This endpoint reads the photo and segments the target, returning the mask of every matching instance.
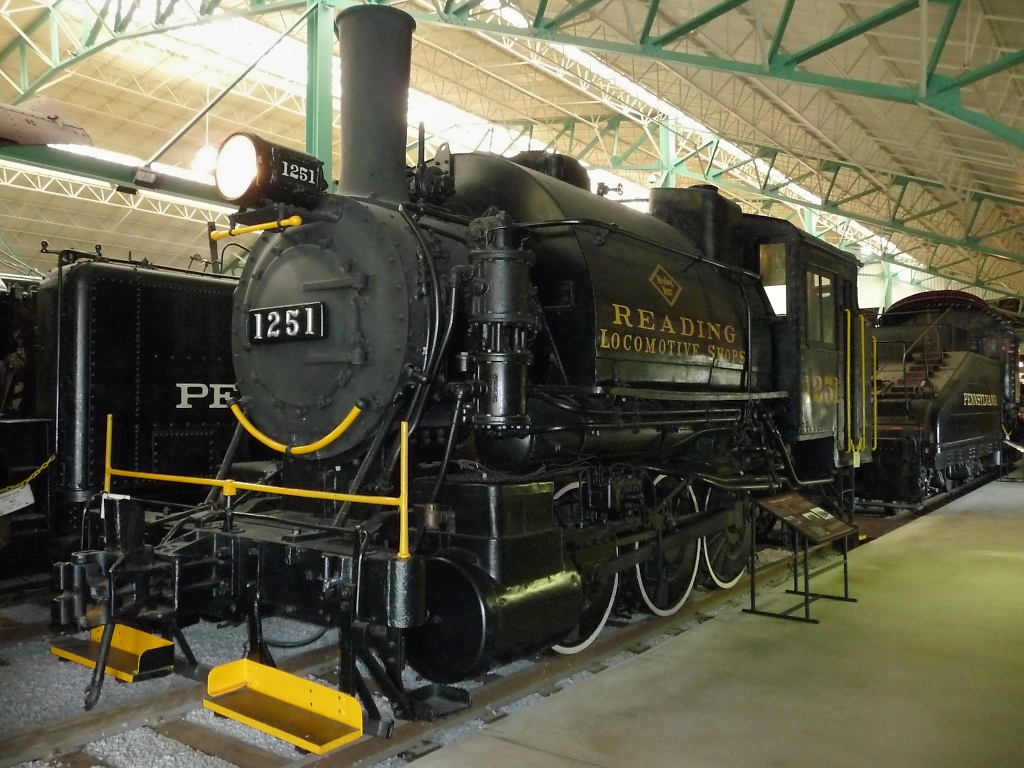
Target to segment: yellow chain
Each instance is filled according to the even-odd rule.
[[[56,457],[55,455],[51,455],[48,459],[41,464],[37,469],[24,480],[18,483],[9,486],[0,490],[0,494],[26,486],[32,481],[52,463]]]

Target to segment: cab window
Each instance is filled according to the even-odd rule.
[[[759,269],[768,298],[776,315],[784,316],[788,313],[786,307],[787,295],[786,287],[787,279],[786,243],[782,242],[770,242],[759,244]]]
[[[807,269],[806,276],[807,341],[809,345],[836,347],[836,283],[834,275],[818,272],[812,269]]]

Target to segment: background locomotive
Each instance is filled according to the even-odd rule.
[[[989,305],[975,296],[959,291],[939,291],[917,294],[896,303],[880,316],[874,334],[877,341],[876,381],[878,418],[877,448],[874,462],[857,472],[857,490],[861,503],[916,507],[927,498],[994,469],[1007,460],[1005,439],[1018,429],[1017,407],[1021,397],[1018,370],[1019,333],[1024,324],[1020,316]]]
[[[702,562],[715,584],[734,584],[745,567],[751,531],[747,497],[797,487],[848,507],[851,467],[870,459],[871,407],[865,367],[865,324],[857,311],[856,260],[780,220],[744,214],[710,188],[654,191],[651,216],[636,212],[582,189],[587,172],[570,158],[541,163],[482,154],[439,155],[406,168],[406,110],[413,20],[392,7],[358,5],[337,16],[342,59],[342,170],[339,195],[329,194],[315,159],[239,133],[223,144],[217,178],[221,192],[243,209],[234,225],[277,224],[251,251],[234,298],[231,337],[240,413],[262,440],[279,451],[279,486],[309,490],[314,499],[274,495],[228,500],[218,513],[181,517],[150,547],[129,521],[140,514],[132,503],[120,500],[102,552],[82,552],[56,570],[63,594],[54,615],[84,627],[121,622],[166,628],[206,617],[249,620],[253,658],[270,661],[259,630],[261,613],[274,611],[339,629],[341,690],[360,695],[373,720],[376,710],[355,664],[360,659],[401,716],[431,716],[448,708],[435,687],[425,695],[404,689],[401,672],[407,661],[427,679],[446,684],[477,674],[497,660],[549,645],[571,653],[594,640],[625,583],[651,610],[666,615],[679,610]],[[412,554],[401,551],[402,532],[392,506],[323,499],[336,489],[354,494],[393,494],[400,485],[400,429],[404,420],[411,431]],[[760,275],[781,275],[789,287],[785,317],[772,312]],[[114,425],[114,452],[128,436]]]
[[[0,489],[22,482],[52,455],[56,458],[30,482],[34,502],[3,517],[12,543],[0,555],[0,574],[11,576],[47,570],[56,552],[64,557],[86,537],[86,508],[102,489],[102,464],[105,416],[113,412],[132,437],[118,444],[117,462],[139,470],[207,473],[217,468],[236,426],[228,410],[234,379],[229,360],[229,329],[234,280],[102,257],[66,249],[56,254],[62,268],[42,281],[8,281],[10,290],[0,297],[0,327],[5,348],[0,351]],[[166,502],[195,502],[203,497],[178,485],[145,489],[145,494]]]
[[[35,300],[39,279],[27,277],[4,276],[1,282],[3,288],[0,292],[0,417],[12,417],[31,412],[34,402],[34,371],[32,367],[35,336]]]
[[[35,404],[35,310],[38,279],[4,276],[5,291],[0,292],[0,489],[9,489],[22,482],[47,459],[46,444],[35,439],[40,431],[38,422],[33,419]],[[0,578],[15,575],[24,565],[21,547],[3,552],[12,539],[35,540],[46,534],[45,516],[13,500],[4,506],[5,514],[0,515]],[[45,481],[40,481],[32,489],[45,501]]]

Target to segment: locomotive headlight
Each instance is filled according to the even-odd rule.
[[[259,167],[257,152],[254,138],[246,134],[234,134],[223,143],[218,153],[215,170],[215,181],[219,194],[227,200],[233,202],[244,197],[253,185],[258,175]]]
[[[241,207],[252,207],[268,201],[314,208],[327,187],[323,172],[322,162],[313,156],[275,144],[249,133],[237,133],[228,137],[220,147],[215,172],[215,179],[218,192],[224,199]]]

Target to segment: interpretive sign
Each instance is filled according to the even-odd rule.
[[[853,534],[856,529],[833,515],[795,490],[773,497],[756,499],[756,503],[766,511],[772,514],[806,538],[811,543],[818,544]]]

